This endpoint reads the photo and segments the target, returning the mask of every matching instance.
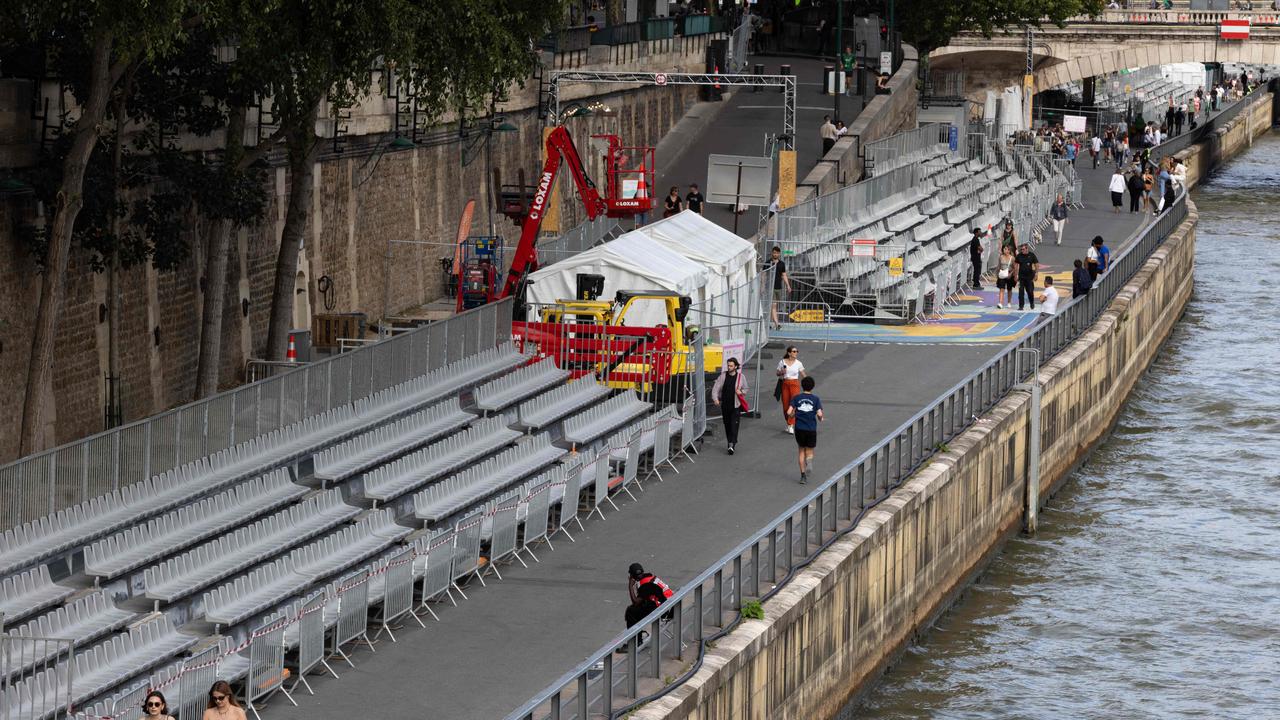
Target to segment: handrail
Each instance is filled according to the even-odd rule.
[[[607,644],[506,717],[510,720],[528,720],[544,702],[559,702],[561,693],[575,683],[581,693],[587,688],[590,671],[601,662],[609,672],[614,648],[626,645],[634,658],[639,633],[658,623],[662,616],[692,597],[701,609],[703,588],[711,580],[720,591],[727,569],[741,569],[743,555],[751,551],[758,558],[761,541],[770,538],[770,553],[778,553],[773,541],[785,526],[788,574],[759,599],[768,599],[786,584],[797,568],[807,564],[836,538],[851,531],[868,510],[883,501],[937,451],[924,445],[938,436],[938,445],[966,430],[978,416],[1012,393],[1017,380],[1016,353],[1023,349],[1036,349],[1046,361],[1086,331],[1162,242],[1187,216],[1185,188],[1166,212],[1135,233],[1136,239],[1117,255],[1093,292],[1071,303],[1020,340],[1014,342],[888,434],[881,442],[863,453],[678,590],[673,597],[641,621],[611,639]],[[810,547],[810,508],[816,505],[820,529],[825,523],[823,500],[831,493],[833,523],[839,495],[837,484],[845,482],[847,501],[854,473],[872,462],[878,489],[882,455],[887,463],[892,453],[897,466],[894,478],[885,467],[885,492],[863,505],[845,528],[817,546],[798,566],[794,561],[793,542],[796,536],[792,524],[797,514],[802,517],[805,553]],[[690,669],[655,695],[639,698],[620,710],[605,708],[610,718],[663,695],[687,680],[700,667],[706,642],[727,632],[740,618],[726,625],[720,617],[721,630],[710,638],[699,638],[698,657]],[[945,424],[948,412],[954,422],[957,410],[970,415],[952,426],[952,433],[938,432],[938,423]],[[904,436],[911,459],[903,465]],[[758,585],[760,568],[758,563],[752,575]],[[740,610],[742,592],[732,595]],[[734,578],[741,590],[741,573]],[[923,437],[927,425],[930,437]],[[859,475],[860,492],[864,478]]]

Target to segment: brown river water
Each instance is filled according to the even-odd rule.
[[[1015,536],[972,587],[860,702],[841,711],[837,718],[1280,718],[1280,135],[1271,133],[1192,193],[1199,212],[1195,295],[1146,377],[1137,385],[1111,435],[1072,476],[1042,512],[1037,536]]]

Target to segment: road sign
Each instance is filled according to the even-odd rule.
[[[949,150],[955,153],[958,149],[958,128],[952,124],[948,129],[948,140]]]
[[[851,239],[850,244],[849,253],[850,257],[875,257],[876,241],[873,239]]]
[[[788,315],[788,319],[792,322],[801,323],[819,323],[824,322],[824,310],[821,308],[807,308],[805,309],[798,309],[793,311]]]
[[[710,154],[708,158],[707,183],[706,193],[707,201],[713,204],[768,206],[772,199],[773,163],[769,157]]]
[[[1124,85],[1124,90],[1126,94],[1132,92],[1132,86],[1128,84]]]
[[[892,74],[892,53],[887,51],[880,53],[880,74]]]
[[[889,273],[892,276],[901,276],[903,273],[903,257],[895,257],[889,259],[888,263]]]
[[[661,86],[665,85],[667,82],[667,75],[664,73],[657,73],[654,78],[655,84]]]

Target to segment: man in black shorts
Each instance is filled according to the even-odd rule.
[[[800,483],[805,484],[811,471],[813,458],[817,440],[817,425],[823,418],[822,404],[819,398],[811,392],[817,384],[812,376],[805,376],[801,382],[802,392],[792,398],[791,404],[787,411],[788,416],[795,416],[795,437],[798,447],[798,462],[800,469]]]

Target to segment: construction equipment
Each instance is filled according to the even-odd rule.
[[[663,401],[678,402],[696,363],[691,346],[699,330],[685,321],[691,304],[690,297],[662,291],[629,292],[619,290],[612,301],[598,299],[598,294],[585,293],[581,299],[563,300],[542,310],[538,321],[513,323],[513,336],[523,344],[532,344],[538,355],[554,358],[558,366],[572,371],[576,376],[592,374],[611,387],[635,389]],[[703,372],[718,373],[723,361],[723,348],[709,345],[703,349]]]
[[[536,244],[553,186],[562,164],[568,167],[588,219],[593,220],[602,215],[610,217],[628,217],[650,210],[654,202],[648,189],[653,183],[653,148],[624,148],[616,136],[608,135],[593,136],[607,141],[606,166],[606,191],[603,197],[587,174],[571,136],[565,126],[557,126],[548,133],[545,141],[546,159],[536,186],[498,187],[502,211],[522,225],[521,236],[500,289],[501,261],[492,254],[476,253],[458,268],[458,311],[511,296],[516,296],[516,317],[523,317],[522,289],[526,276],[538,268]]]

